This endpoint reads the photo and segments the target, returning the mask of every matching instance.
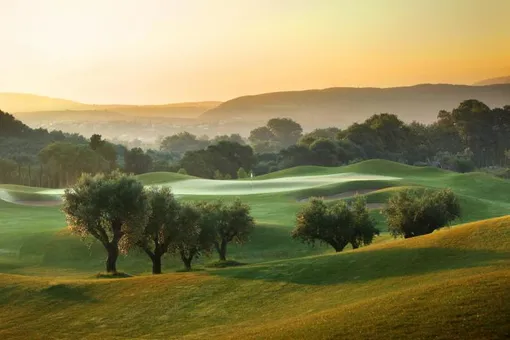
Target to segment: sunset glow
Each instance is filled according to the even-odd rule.
[[[203,100],[225,100],[241,95],[275,91],[342,86],[394,86],[421,83],[472,83],[482,79],[510,74],[510,27],[508,20],[510,1],[506,0],[326,0],[320,1],[302,0],[0,0],[0,45],[2,49],[0,68],[0,92],[24,92],[71,99],[89,103],[135,103],[140,104]]]

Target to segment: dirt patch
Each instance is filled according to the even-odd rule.
[[[330,200],[343,199],[353,197],[356,195],[364,195],[381,189],[361,189],[359,190],[352,191],[348,191],[341,193],[337,194],[328,196],[318,196],[321,198],[325,200]],[[298,202],[305,202],[309,201],[310,197],[306,198],[298,199]]]
[[[62,201],[53,200],[50,200],[46,201],[15,201],[11,203],[22,205],[29,206],[57,206],[62,204]]]

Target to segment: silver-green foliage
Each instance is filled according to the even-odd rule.
[[[362,197],[358,195],[352,202],[338,201],[328,205],[322,199],[314,198],[298,212],[296,224],[295,228],[292,232],[292,237],[308,244],[313,244],[317,241],[331,245],[337,252],[341,251],[350,243],[354,249],[362,245],[370,244],[375,236],[379,234],[379,230],[375,226],[375,221],[370,217],[366,204],[366,200]]]

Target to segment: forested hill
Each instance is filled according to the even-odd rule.
[[[48,131],[44,129],[33,129],[29,127],[9,114],[0,110],[0,183],[33,184],[31,180],[35,180],[35,172],[30,168],[39,165],[39,157],[41,150],[53,143],[58,142],[62,142],[71,145],[87,145],[88,141],[83,136],[76,134],[69,134],[58,131]],[[26,170],[28,174],[25,182],[22,182],[22,170]],[[40,173],[43,170],[39,169]]]
[[[397,115],[405,121],[416,120],[422,122],[429,123],[435,120],[439,111],[452,109],[464,100],[472,98],[477,99],[492,107],[501,107],[508,104],[510,96],[510,84],[483,86],[451,85],[439,84],[424,84],[407,87],[383,88],[334,88],[319,90],[315,90],[269,93],[257,95],[240,97],[226,102],[204,113],[200,118],[209,121],[237,118],[248,120],[259,121],[274,117],[288,117],[298,121],[307,127],[313,128],[324,125],[325,120],[332,126],[344,126],[356,121],[362,121],[373,114],[389,112]]]
[[[32,153],[30,149],[42,149],[47,142],[69,140],[67,141],[86,143],[87,141],[84,137],[77,134],[70,134],[59,131],[54,131],[50,132],[45,129],[32,129],[9,113],[0,110],[0,157],[16,153],[17,154],[27,152]]]

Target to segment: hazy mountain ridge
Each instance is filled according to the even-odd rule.
[[[207,110],[215,107],[222,102],[212,101],[174,103],[158,105],[140,105],[108,104],[104,105],[98,104],[86,104],[64,99],[41,96],[32,94],[14,93],[0,93],[0,109],[9,112],[21,117],[35,118],[37,114],[40,119],[52,119],[52,114],[56,115],[60,119],[65,112],[69,112],[69,116],[73,117],[77,117],[80,112],[84,115],[94,112],[99,112],[105,116],[104,119],[109,119],[108,115],[116,116],[120,115],[133,116],[156,116],[171,117],[194,118]]]
[[[441,109],[450,110],[464,100],[469,99],[477,99],[491,106],[502,106],[507,104],[510,97],[510,85],[473,86],[465,85],[433,84],[423,84],[414,86],[387,88],[351,88],[343,87],[314,90],[278,92],[239,97],[225,102],[203,114],[200,118],[207,121],[237,119],[256,120],[281,116],[290,117],[308,126],[324,126],[326,118],[329,125],[341,125],[361,120],[373,114],[385,112],[393,113],[408,121],[417,120],[424,122],[430,122],[434,120]]]
[[[503,76],[505,77],[501,77],[486,79],[475,83],[472,85],[479,86],[491,85],[500,84],[510,84],[510,76]]]
[[[27,111],[50,111],[57,110],[55,111],[66,110],[87,110],[88,105],[74,101],[63,99],[23,93],[0,93],[0,109],[4,111],[13,113]]]
[[[30,126],[78,133],[88,136],[98,133],[109,139],[119,138],[127,140],[139,139],[153,142],[160,136],[165,136],[185,131],[198,135],[207,135],[211,137],[222,134],[239,133],[245,137],[256,127],[264,125],[267,120],[276,117],[289,117],[301,124],[306,131],[331,126],[343,128],[355,122],[360,122],[376,113],[394,113],[407,122],[415,120],[426,123],[434,122],[440,110],[450,110],[466,99],[477,99],[492,107],[501,107],[508,104],[510,96],[510,84],[481,86],[436,84],[422,84],[413,86],[389,88],[363,88],[341,87],[315,90],[276,92],[238,97],[223,103],[213,102],[197,102],[160,105],[91,105],[70,101],[32,95],[14,94],[0,94],[0,109],[10,112]],[[4,98],[23,100],[28,104],[43,103],[38,107],[65,107],[64,109],[40,110],[25,112],[16,111]]]

